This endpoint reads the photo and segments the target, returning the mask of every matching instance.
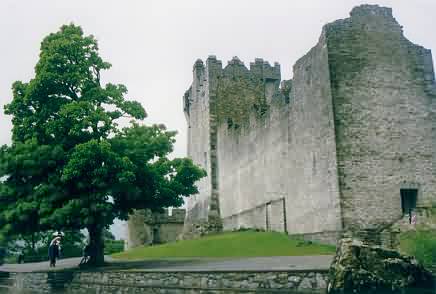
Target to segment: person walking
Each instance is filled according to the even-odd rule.
[[[51,267],[55,267],[56,265],[56,260],[59,256],[59,249],[61,237],[57,236],[59,237],[56,237],[50,242],[48,255],[49,255],[50,268]]]
[[[20,264],[24,263],[24,254],[22,250],[18,255],[17,259],[17,263]]]

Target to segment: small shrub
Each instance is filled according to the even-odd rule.
[[[400,247],[403,252],[407,254],[415,256],[417,260],[421,262],[424,266],[429,267],[436,267],[436,231],[429,231],[419,230],[417,231],[409,232],[405,233],[400,236]]]
[[[106,255],[110,255],[116,253],[123,252],[124,250],[124,240],[105,240],[105,244],[104,253]]]
[[[7,255],[4,260],[4,263],[9,264],[16,264],[17,262],[17,256],[15,255]]]
[[[300,247],[312,245],[313,243],[314,242],[302,239],[298,239],[297,244],[296,242],[296,247]]]

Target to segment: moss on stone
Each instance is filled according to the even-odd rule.
[[[247,126],[251,114],[255,114],[259,118],[263,116],[268,110],[269,106],[266,102],[265,95],[265,84],[263,80],[258,78],[247,76],[240,76],[238,77],[222,77],[218,80],[216,113],[217,113],[218,124],[227,123],[228,127],[236,129],[240,127]]]
[[[420,288],[434,291],[434,277],[420,265],[412,257],[402,255],[396,251],[384,249],[379,247],[363,245],[360,241],[347,238],[341,240],[340,244],[330,270],[330,283],[328,291],[329,294],[357,293],[399,293],[403,290],[413,288]]]

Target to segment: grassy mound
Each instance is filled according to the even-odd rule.
[[[241,231],[243,232],[231,232],[208,236],[194,240],[186,240],[155,246],[138,247],[128,251],[112,255],[115,259],[132,260],[155,258],[190,257],[247,257],[270,256],[292,256],[315,255],[329,255],[335,253],[335,246],[323,245],[303,241],[298,239],[294,239],[285,234],[272,232]]]
[[[411,231],[401,234],[400,239],[400,247],[401,251],[407,254],[415,256],[424,266],[431,268],[436,268],[436,230],[418,230],[416,231]]]

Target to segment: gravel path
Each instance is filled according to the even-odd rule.
[[[114,260],[110,257],[106,257],[107,265],[101,270],[128,270],[151,271],[253,271],[278,271],[301,270],[327,270],[333,258],[332,256],[282,256],[280,257],[264,257],[229,259],[167,259],[136,261],[122,261]],[[69,269],[77,269],[81,258],[72,258],[68,259],[62,259],[57,262],[56,268],[50,268],[48,262],[44,262],[23,264],[6,264],[0,267],[0,271],[11,272],[55,271]]]

